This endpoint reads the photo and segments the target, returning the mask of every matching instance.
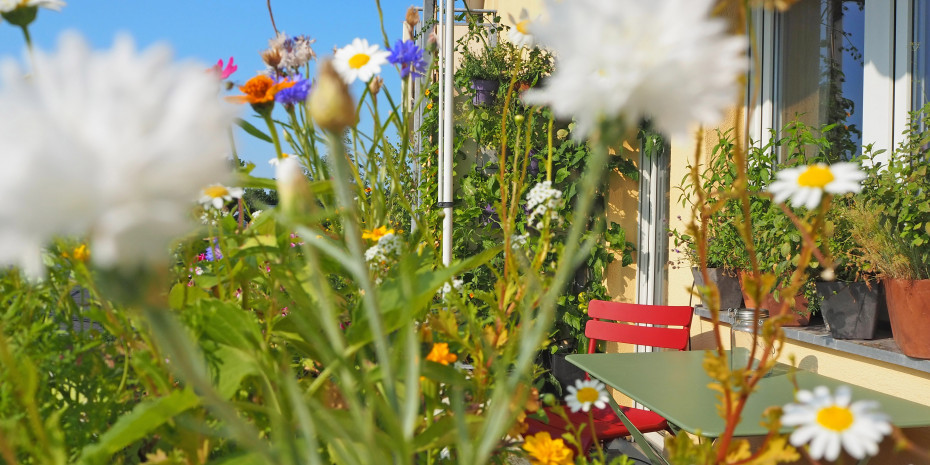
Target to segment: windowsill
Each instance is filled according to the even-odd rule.
[[[893,340],[889,331],[877,331],[876,338],[871,340],[848,340],[834,339],[823,324],[804,327],[783,327],[787,339],[823,347],[830,349],[924,372],[930,373],[930,360],[912,358],[905,355],[901,352]],[[695,308],[695,313],[703,318],[710,319],[710,311],[698,304]],[[722,323],[731,324],[733,319],[723,312],[720,317]]]

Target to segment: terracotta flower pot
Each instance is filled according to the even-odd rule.
[[[810,314],[808,310],[808,299],[802,295],[796,296],[784,312],[780,312],[782,305],[782,301],[775,298],[774,294],[769,293],[764,296],[761,303],[757,307],[757,302],[748,293],[744,283],[750,278],[751,272],[740,271],[739,276],[740,284],[746,308],[760,308],[770,311],[770,318],[782,315],[788,315],[794,318],[782,326],[807,326],[810,322]]]
[[[930,359],[930,328],[930,280],[906,280],[890,279],[884,281],[887,306],[894,340],[903,353],[909,357]]]

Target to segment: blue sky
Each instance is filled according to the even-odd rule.
[[[30,29],[36,48],[55,50],[59,33],[66,30],[78,30],[95,48],[106,49],[112,45],[113,38],[122,32],[131,35],[140,49],[156,43],[167,43],[173,48],[176,58],[197,60],[209,64],[233,56],[240,69],[230,78],[239,85],[264,68],[259,53],[274,35],[265,0],[67,0],[68,5],[59,12],[42,10]],[[271,0],[277,30],[293,35],[304,34],[317,39],[314,48],[320,58],[331,55],[333,47],[343,47],[357,36],[384,45],[375,0]],[[274,156],[272,145],[242,135],[237,138],[240,157],[256,162],[258,175],[271,176],[273,171],[266,161]],[[406,9],[411,5],[422,6],[422,0],[382,0],[385,28],[391,43],[400,38]],[[0,59],[13,58],[21,61],[24,56],[24,43],[21,31],[4,22],[0,26]],[[382,74],[393,95],[400,95],[400,83],[396,70],[385,67]],[[242,116],[258,125],[261,121],[250,119],[250,110],[245,107]],[[361,95],[360,82],[353,86],[356,95]]]

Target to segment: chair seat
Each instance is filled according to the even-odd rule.
[[[629,431],[610,407],[602,409],[594,409],[593,413],[595,430],[600,441],[606,441],[621,437],[629,436]],[[629,420],[643,433],[665,430],[668,426],[667,421],[661,416],[651,411],[629,407],[620,407]],[[526,420],[528,429],[525,435],[531,435],[543,431],[547,432],[554,438],[558,438],[568,431],[565,420],[549,407],[544,409],[548,418],[548,424],[530,417]],[[575,425],[588,424],[589,419],[587,413],[582,411],[572,413],[567,406],[563,406],[571,422]],[[593,444],[593,439],[587,426],[582,432],[582,447],[586,453]]]

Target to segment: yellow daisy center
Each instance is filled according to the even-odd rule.
[[[847,429],[852,425],[854,418],[852,412],[847,408],[834,405],[829,407],[823,408],[818,411],[816,419],[817,423],[823,427],[830,430],[839,432]]]
[[[228,190],[225,186],[215,185],[217,186],[211,186],[204,189],[204,194],[212,198],[221,198],[230,194]]]
[[[528,20],[524,20],[519,22],[518,22],[515,27],[516,27],[517,31],[521,33],[522,34],[529,34],[529,29],[530,21]]]
[[[369,62],[371,57],[368,55],[363,53],[359,53],[351,57],[348,61],[349,66],[354,69],[359,69],[365,65]]]
[[[579,403],[592,403],[596,402],[599,398],[599,391],[592,387],[585,387],[578,390],[576,394],[576,397]]]
[[[811,165],[798,178],[798,185],[806,187],[813,187],[822,189],[834,180],[834,176],[828,167],[819,165]]]

